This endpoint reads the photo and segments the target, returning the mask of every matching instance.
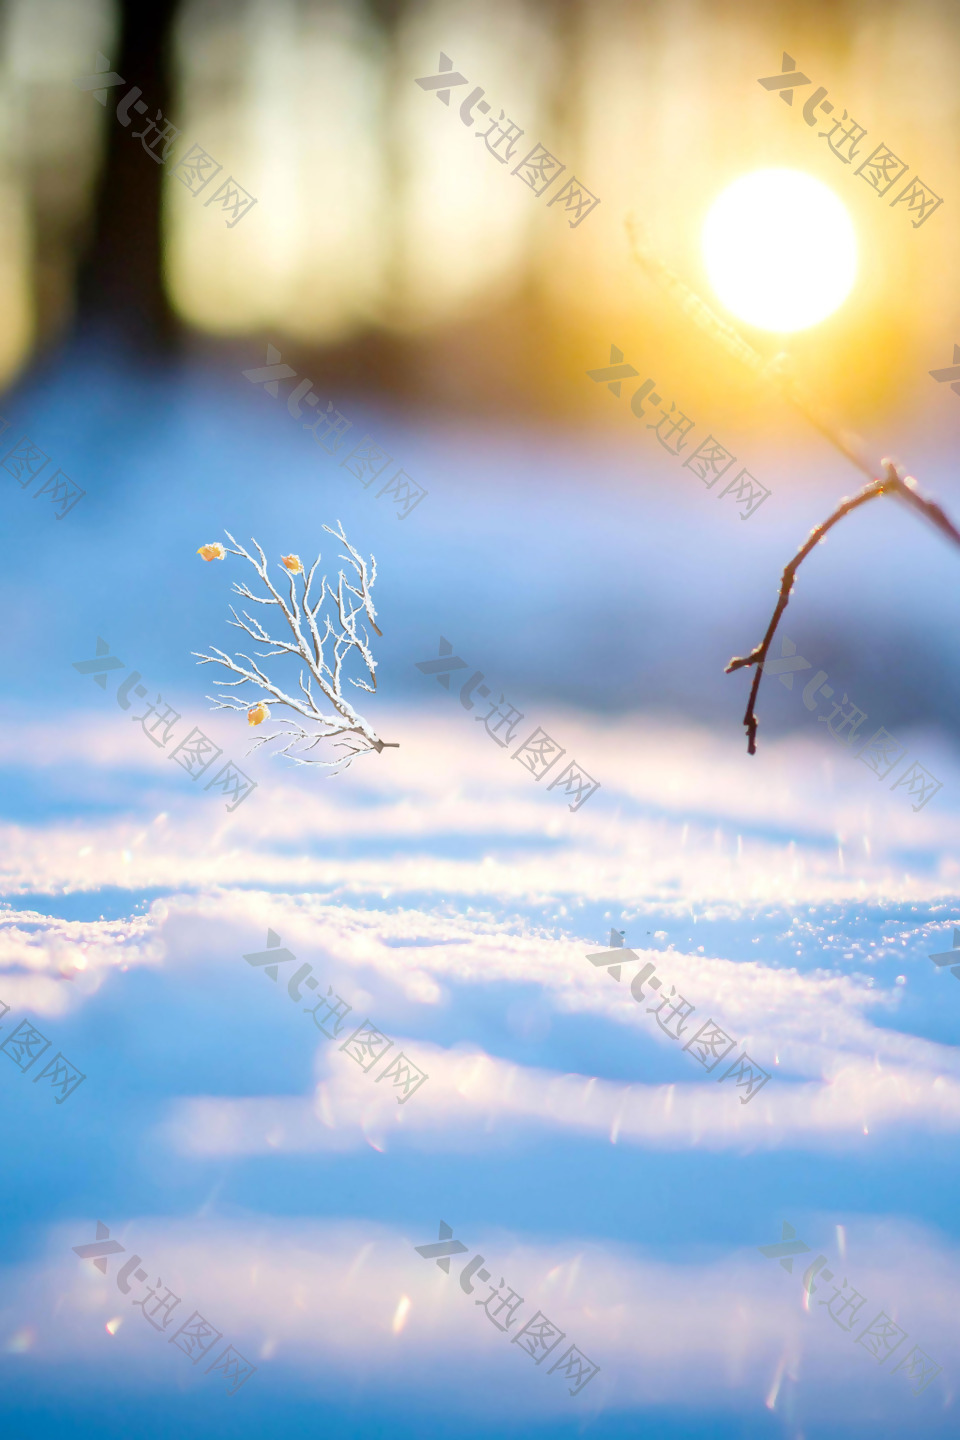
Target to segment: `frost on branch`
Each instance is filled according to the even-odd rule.
[[[322,527],[346,547],[339,557],[349,568],[340,570],[335,587],[323,575],[315,601],[310,595],[320,555],[306,575],[297,555],[284,556],[280,563],[290,594],[286,600],[268,576],[266,556],[254,538],[255,558],[226,531],[231,547],[204,545],[198,551],[206,561],[236,554],[251,564],[267,594],[256,594],[244,583],[234,583],[233,591],[244,600],[279,611],[261,620],[231,606],[232,624],[267,649],[231,656],[211,645],[211,654],[194,652],[200,664],[215,663],[241,678],[221,681],[225,689],[239,692],[208,697],[217,709],[246,711],[250,726],[271,720],[271,729],[256,740],[250,750],[278,741],[278,751],[297,764],[317,765],[338,774],[358,755],[397,746],[396,742],[383,742],[343,693],[344,682],[373,694],[376,690],[376,662],[372,656],[365,619],[379,637],[371,591],[376,579],[376,559],[370,556],[370,566],[349,543],[339,520],[337,528]],[[291,657],[298,670],[298,694],[286,692],[258,661]],[[312,753],[326,740],[343,753],[330,760]],[[352,667],[360,671],[361,679],[344,673]],[[279,638],[271,633],[271,628],[291,638]],[[280,718],[270,715],[275,709],[286,712]],[[274,674],[283,673],[279,665],[272,667]],[[263,693],[255,697],[245,686]]]

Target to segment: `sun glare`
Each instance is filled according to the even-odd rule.
[[[857,247],[853,226],[844,205],[820,180],[799,171],[778,168],[758,171],[741,177],[722,192],[707,214],[703,232],[703,253],[708,276],[721,302],[739,318],[760,329],[784,333],[811,327],[835,311],[851,291],[857,271]]]

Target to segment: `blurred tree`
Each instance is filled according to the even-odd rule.
[[[115,119],[119,88],[108,93],[104,153],[88,246],[79,272],[77,323],[79,330],[101,330],[141,351],[167,352],[174,348],[178,329],[164,290],[162,257],[161,200],[165,170],[132,134],[133,126],[126,128]],[[127,87],[138,85],[149,108],[144,118],[155,118],[159,110],[168,120],[171,95],[169,64],[172,24],[177,7],[176,0],[119,0],[120,41],[117,54],[109,57],[112,67],[125,78]]]

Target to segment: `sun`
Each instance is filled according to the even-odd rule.
[[[703,228],[703,254],[708,275],[719,299],[735,315],[757,328],[784,333],[809,328],[835,311],[850,292],[857,273],[857,247],[854,229],[844,205],[826,185],[808,174],[784,168],[769,168],[742,176],[723,191],[709,210]]]

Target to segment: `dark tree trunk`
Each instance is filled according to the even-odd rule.
[[[103,333],[141,352],[170,352],[176,343],[177,327],[164,290],[160,222],[161,190],[166,169],[151,157],[133,133],[162,111],[164,120],[171,119],[170,47],[172,22],[177,8],[176,0],[122,0],[119,6],[121,30],[117,53],[107,57],[126,83],[108,90],[104,137],[105,153],[92,220],[92,233],[78,276],[77,328],[83,333]],[[131,109],[127,128],[115,118],[119,100],[134,85],[149,108],[141,116]],[[180,136],[173,155],[183,146]]]

